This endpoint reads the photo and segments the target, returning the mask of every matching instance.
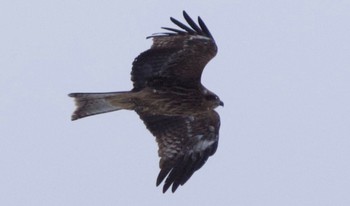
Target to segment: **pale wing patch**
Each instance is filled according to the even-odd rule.
[[[196,145],[195,144],[193,148],[194,152],[198,152],[203,151],[205,150],[216,142],[215,140],[208,140],[207,139],[199,141]]]
[[[200,134],[193,137],[196,138],[197,143],[194,146],[193,144],[193,148],[191,152],[200,152],[205,150],[209,147],[213,145],[217,140],[218,136],[212,133],[210,136],[214,137],[215,135],[215,138],[207,138],[202,134]],[[209,130],[212,132],[215,132],[212,130],[214,130],[213,126],[209,126]]]
[[[193,134],[192,126],[192,122],[196,119],[192,116],[189,116],[185,121],[187,133],[186,133],[188,138],[192,138]]]
[[[198,39],[203,40],[212,41],[212,39],[208,37],[200,35],[191,35],[189,39],[191,40]]]

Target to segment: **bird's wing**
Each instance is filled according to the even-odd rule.
[[[217,53],[217,47],[211,34],[206,26],[200,17],[198,17],[198,25],[191,19],[184,10],[183,15],[189,26],[186,25],[173,18],[170,18],[173,23],[180,27],[180,29],[176,29],[164,27],[162,28],[170,32],[160,33],[149,37],[153,39],[153,43],[150,49],[142,53],[134,60],[131,74],[134,88],[133,89],[135,92],[147,87],[158,89],[176,84],[199,84],[202,72],[205,66]]]
[[[220,119],[218,114],[212,110],[205,113],[188,116],[171,116],[155,115],[144,113],[139,113],[140,117],[144,122],[146,126],[156,138],[159,148],[158,153],[160,157],[160,172],[157,179],[157,187],[165,178],[165,182],[163,188],[163,192],[166,192],[168,188],[172,185],[172,193],[181,185],[185,184],[195,171],[201,168],[210,156],[214,154],[217,148],[219,136]]]

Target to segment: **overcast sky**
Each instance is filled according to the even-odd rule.
[[[97,0],[93,1],[35,0],[5,0],[0,3],[0,204],[8,206],[145,205],[180,205],[295,206],[350,205],[350,34],[350,1],[325,0],[243,1],[179,1],[117,1]],[[169,20],[170,15],[182,21],[182,9],[195,19],[199,14],[207,24],[219,47],[218,55],[209,63],[204,71],[202,80],[204,85],[219,96],[225,103],[225,107],[217,109],[221,117],[220,141],[216,154],[182,187],[174,193],[162,194],[161,188],[154,185],[159,171],[156,141],[135,113],[130,111],[120,111],[71,122],[70,116],[74,109],[74,102],[66,95],[71,92],[100,92],[130,90],[132,85],[130,79],[131,63],[138,54],[150,47],[151,41],[144,38],[160,30],[161,26],[174,27]]]

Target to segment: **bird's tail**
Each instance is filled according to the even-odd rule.
[[[75,120],[89,116],[109,112],[116,111],[122,109],[133,109],[133,104],[131,100],[132,92],[110,92],[108,93],[72,93],[68,96],[75,98],[75,103],[77,107],[72,115],[71,120]]]

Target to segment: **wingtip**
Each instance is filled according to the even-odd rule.
[[[175,33],[160,33],[160,35],[156,35],[148,36],[147,38],[167,36],[178,35],[182,35],[187,34],[194,35],[196,34],[205,36],[210,38],[214,40],[213,36],[210,33],[200,16],[198,16],[198,23],[193,20],[188,14],[184,9],[182,12],[185,19],[188,25],[187,25],[172,17],[170,17],[170,21],[179,27],[184,30],[184,31],[177,29],[176,29],[164,27],[161,28]]]
[[[166,192],[169,188],[171,185],[172,184],[166,183],[165,183],[163,187],[163,188],[162,192],[165,193],[166,193]]]
[[[186,19],[191,19],[190,15],[184,10],[183,11],[183,17]]]
[[[179,186],[179,184],[177,184],[173,183],[172,187],[172,191],[171,189],[172,193],[176,193],[175,192]]]
[[[71,97],[75,97],[75,94],[77,93],[69,93],[68,96]]]
[[[170,187],[171,187],[171,192],[174,193],[175,193],[175,192],[180,185],[178,184],[172,183],[168,184],[170,183],[166,184],[166,182],[163,187],[162,192],[163,194],[167,192]]]
[[[74,113],[71,117],[71,121],[75,121],[76,120],[80,118],[75,114]]]
[[[198,21],[199,25],[205,34],[209,37],[214,40],[214,39],[211,33],[206,25],[200,16],[198,16]]]

